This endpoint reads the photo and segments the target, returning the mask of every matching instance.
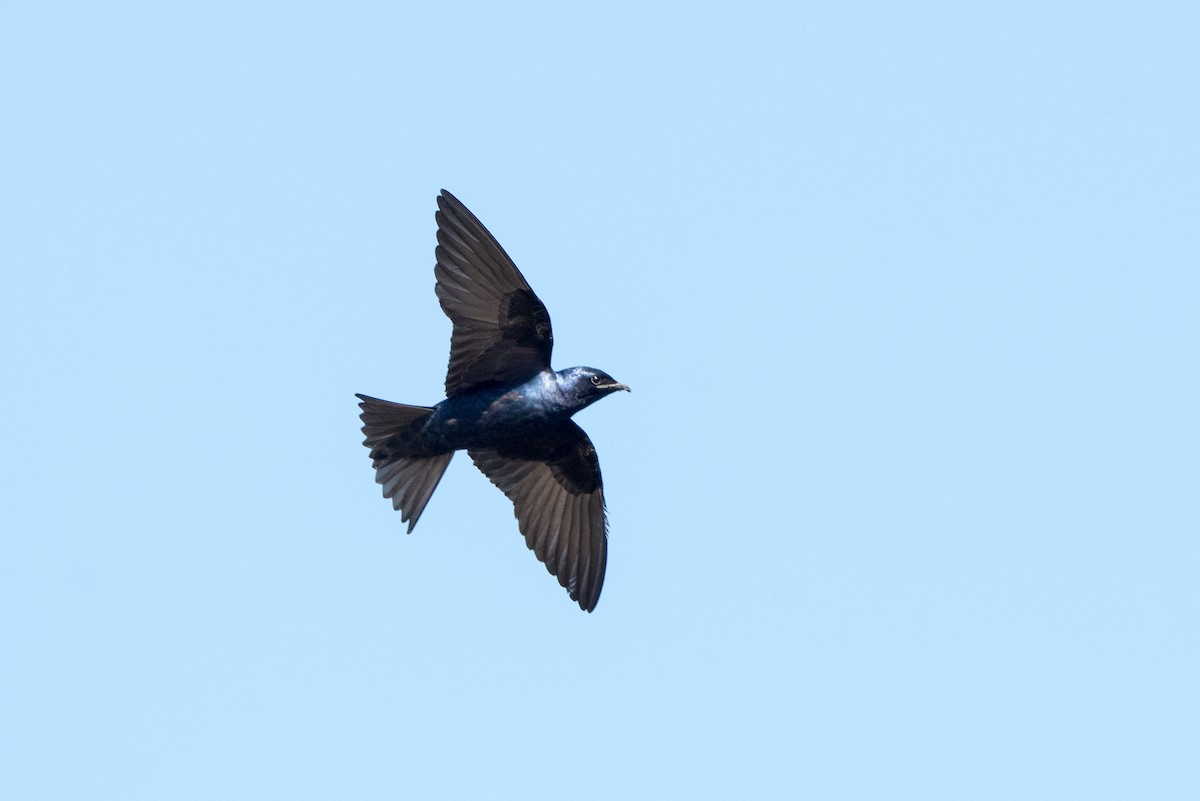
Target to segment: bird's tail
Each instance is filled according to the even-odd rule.
[[[432,408],[393,403],[359,394],[364,445],[370,448],[377,481],[383,488],[383,496],[392,500],[393,508],[402,512],[402,521],[408,521],[408,533],[412,531],[451,460],[453,452],[428,455],[411,455],[412,425],[431,412]]]

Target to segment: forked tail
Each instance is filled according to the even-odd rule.
[[[382,485],[384,497],[392,500],[393,508],[402,512],[402,521],[408,521],[408,533],[412,531],[451,460],[453,452],[424,456],[410,456],[413,437],[412,424],[434,410],[430,407],[412,406],[390,402],[359,394],[364,445],[369,448],[376,474],[376,482]]]

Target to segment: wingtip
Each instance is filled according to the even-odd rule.
[[[592,613],[598,604],[600,592],[593,589],[586,594],[580,593],[572,593],[571,597],[578,605],[582,610],[590,614]]]

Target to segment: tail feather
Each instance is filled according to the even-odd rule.
[[[366,436],[364,445],[373,448],[409,427],[416,420],[433,411],[432,407],[415,406],[395,403],[363,395],[356,394],[360,401],[359,405],[362,410],[360,418],[364,424],[362,431]]]
[[[384,497],[392,500],[393,508],[402,512],[402,522],[408,521],[408,533],[412,531],[451,460],[453,452],[428,455],[407,455],[404,446],[409,439],[412,424],[431,412],[431,408],[393,403],[359,394],[365,444],[370,450],[376,473],[376,482],[382,485]]]
[[[394,457],[376,462],[376,481],[383,486],[383,496],[392,500],[393,508],[402,512],[401,520],[408,522],[407,532],[411,533],[452,458],[453,452],[431,457],[419,458]]]

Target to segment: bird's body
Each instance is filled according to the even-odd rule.
[[[516,445],[569,420],[572,415],[600,397],[588,397],[586,388],[589,378],[588,368],[571,368],[563,371],[543,371],[525,383],[512,388],[492,387],[465,392],[435,405],[388,441],[390,454],[397,457],[422,458],[473,448],[490,448]]]
[[[462,204],[444,190],[438,200],[437,295],[454,325],[445,400],[432,407],[408,406],[359,395],[364,432],[382,491],[413,529],[455,451],[466,449],[477,466],[513,501],[520,528],[530,548],[585,611],[593,610],[602,588],[607,552],[607,526],[599,465],[591,442],[570,416],[609,393],[629,389],[599,370],[580,366],[556,372],[548,365],[553,340],[548,312],[496,241]]]
[[[448,450],[466,449],[470,447],[493,447],[519,441],[553,424],[565,421],[583,407],[575,395],[572,374],[568,371],[555,372],[546,370],[523,384],[512,388],[488,388],[469,392],[438,403],[428,421],[425,433],[431,443],[436,443]]]

